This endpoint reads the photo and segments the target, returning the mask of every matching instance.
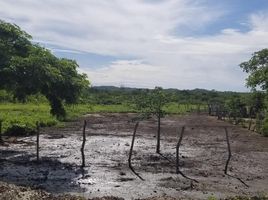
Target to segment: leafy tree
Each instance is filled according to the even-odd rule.
[[[6,71],[6,67],[9,67],[11,61],[14,56],[21,57],[27,57],[31,46],[31,41],[30,43],[31,36],[25,32],[20,29],[17,25],[13,25],[0,20],[0,89],[2,89],[6,86],[11,84],[12,79],[10,79],[9,75]]]
[[[163,109],[164,106],[167,102],[167,97],[162,88],[160,87],[156,87],[153,90],[141,93],[141,94],[135,101],[136,108],[142,112],[146,117],[153,115],[157,117],[158,124],[157,131],[157,138],[156,153],[160,153],[160,145],[161,125],[161,118],[164,117],[165,113]]]
[[[75,61],[66,59],[60,59],[56,57],[48,50],[38,45],[33,45],[29,40],[31,37],[17,26],[3,22],[0,22],[0,29],[1,38],[0,45],[0,53],[3,57],[0,62],[0,74],[1,85],[0,87],[12,92],[19,101],[25,102],[27,96],[40,93],[44,95],[48,100],[51,106],[51,113],[59,118],[65,117],[64,103],[76,103],[81,93],[89,84],[89,83],[85,74],[79,74],[77,71],[78,65]]]
[[[268,91],[268,49],[264,49],[260,51],[254,53],[252,57],[249,61],[241,63],[240,66],[246,73],[249,73],[249,75],[246,81],[247,86],[253,88],[251,89],[256,89],[256,88],[258,85],[261,89],[266,91],[267,93]]]
[[[247,80],[246,78],[246,83],[248,87],[249,87],[254,91],[255,91],[259,88],[267,93],[268,93],[268,49],[264,49],[262,50],[254,53],[249,61],[241,63],[240,66],[243,70],[244,71],[249,74]],[[264,120],[264,125],[265,129],[262,130],[267,131],[267,133],[263,133],[268,136],[268,128],[267,130],[268,124],[268,116],[266,116],[266,120]],[[256,104],[260,104],[255,106],[256,109],[261,109],[259,108],[263,106],[260,98],[256,100]]]

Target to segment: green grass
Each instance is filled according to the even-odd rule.
[[[33,104],[5,103],[0,105],[0,121],[2,121],[2,133],[4,133],[12,127],[23,127],[34,131],[36,128],[36,122],[39,122],[41,126],[55,126],[53,125],[63,126],[65,122],[60,122],[54,117],[50,114],[50,106],[47,104]],[[128,106],[124,105],[95,105],[93,106],[85,104],[80,104],[76,105],[67,105],[66,110],[67,114],[66,121],[74,120],[83,115],[89,113],[109,113],[115,112],[119,113],[134,112],[134,110]]]
[[[171,103],[167,104],[164,108],[164,110],[169,114],[184,114],[188,112],[192,112],[197,110],[198,108],[198,106],[193,104],[182,104],[174,103]],[[205,109],[206,107],[205,105],[201,105],[200,107],[200,111]]]
[[[72,105],[66,106],[67,115],[67,119],[70,120],[74,119],[81,116],[81,115],[89,113],[122,113],[135,112],[135,110],[130,106],[124,104],[118,105],[93,105],[83,104],[80,104],[76,105]]]
[[[10,127],[15,126],[26,127],[32,130],[36,128],[36,122],[39,121],[41,126],[52,126],[57,124],[58,120],[54,117],[50,115],[49,110],[49,105],[43,104],[38,105],[32,104],[14,104],[9,103],[5,104],[0,104],[0,119],[2,122],[2,132],[6,132]]]
[[[44,103],[40,104],[26,103],[28,104],[10,103],[2,103],[0,106],[0,121],[2,121],[2,133],[6,132],[12,127],[19,127],[34,131],[36,128],[36,122],[39,122],[41,126],[64,126],[64,122],[60,122],[54,117],[50,113],[50,106]],[[87,113],[119,113],[136,112],[133,107],[125,104],[119,105],[92,105],[86,104],[78,104],[76,105],[67,105],[66,110],[67,114],[66,121],[68,121],[76,119]],[[167,104],[164,109],[167,113],[178,114],[183,114],[187,112],[197,108],[194,104],[189,106],[185,105],[179,105],[175,103]]]

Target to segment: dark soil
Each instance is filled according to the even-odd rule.
[[[127,199],[149,198],[153,199],[157,198],[168,199],[176,198],[185,199],[206,199],[212,196],[219,198],[238,195],[247,196],[266,195],[268,191],[268,139],[255,133],[205,115],[169,116],[162,120],[161,154],[156,154],[156,140],[157,122],[153,119],[141,122],[138,128],[132,159],[132,165],[136,173],[144,179],[144,182],[130,170],[127,162],[133,131],[135,124],[132,119],[137,116],[133,114],[92,114],[84,117],[89,122],[86,130],[87,138],[85,149],[86,165],[84,169],[80,169],[81,161],[82,128],[84,118],[78,121],[70,122],[63,128],[43,128],[40,137],[40,151],[41,161],[37,164],[35,153],[35,136],[15,138],[6,140],[5,144],[0,146],[0,181],[29,187],[56,194],[73,194],[88,198],[111,196],[121,197]],[[180,150],[180,170],[186,177],[176,173],[175,159],[176,151],[176,146],[182,126],[186,127]],[[224,173],[225,164],[228,157],[227,146],[224,128],[226,125],[229,132],[232,156],[228,169],[228,175]]]

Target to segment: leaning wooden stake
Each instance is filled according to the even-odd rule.
[[[85,131],[87,123],[85,119],[83,129],[83,140],[81,149],[82,161],[82,165],[81,166],[82,168],[85,167],[85,158],[84,149],[86,140],[86,136]]]
[[[232,155],[231,152],[230,144],[228,131],[226,127],[224,127],[226,135],[226,138],[228,150],[228,158],[226,162],[224,173],[227,174],[228,165]]]
[[[39,140],[40,130],[40,126],[39,122],[36,122],[37,131],[36,138],[36,150],[37,162],[39,162]]]
[[[138,121],[135,126],[133,134],[132,141],[129,153],[128,164],[130,168],[132,168],[131,161],[133,149],[135,140],[136,133],[139,123]]]
[[[182,140],[185,128],[184,125],[181,130],[181,132],[179,140],[176,147],[176,172],[178,175],[180,171],[179,168],[179,150]]]
[[[133,149],[135,140],[136,132],[139,125],[139,122],[137,122],[135,126],[133,134],[132,141],[129,153],[129,157],[128,162],[129,167],[134,174],[139,178],[144,181],[144,179],[136,172],[135,171],[132,166],[131,161]]]

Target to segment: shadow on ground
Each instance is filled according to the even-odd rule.
[[[54,158],[44,157],[38,162],[36,160],[35,155],[27,153],[26,151],[4,150],[0,150],[0,177],[1,181],[23,186],[28,186],[37,189],[43,189],[49,192],[56,193],[80,193],[84,190],[73,180],[83,179],[83,174],[87,172],[76,165],[67,163],[63,163]]]

